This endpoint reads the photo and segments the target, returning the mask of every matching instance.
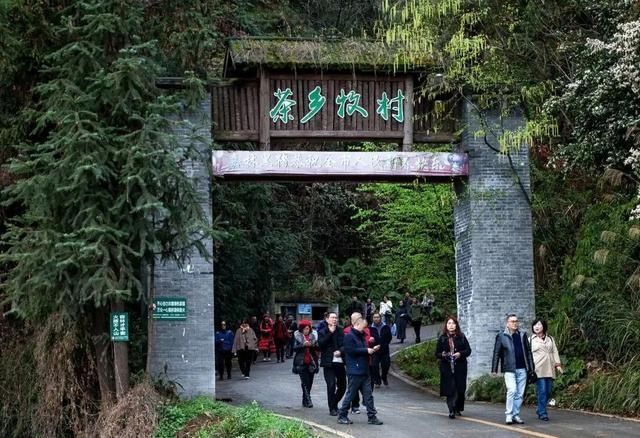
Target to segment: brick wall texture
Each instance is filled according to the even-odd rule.
[[[530,322],[534,316],[534,280],[532,223],[531,210],[522,191],[506,156],[501,156],[486,145],[484,136],[477,136],[478,131],[485,130],[490,145],[499,148],[496,136],[505,129],[515,129],[521,125],[523,119],[516,115],[501,120],[497,111],[485,113],[482,118],[471,101],[462,106],[461,114],[464,130],[460,149],[470,155],[470,168],[468,180],[456,183],[455,188],[458,199],[454,210],[457,299],[458,312],[462,329],[468,338],[472,349],[469,365],[469,377],[473,378],[491,371],[491,357],[496,333],[503,330],[505,325],[505,315],[512,312],[518,314],[523,329],[530,331]],[[528,150],[524,145],[518,152],[512,152],[514,167],[530,197],[530,182]]]
[[[213,262],[201,256],[195,250],[181,270],[175,263],[162,263],[157,259],[155,268],[156,297],[185,297],[187,304],[187,317],[185,321],[154,320],[152,335],[154,345],[151,352],[151,374],[176,383],[182,397],[188,398],[200,395],[215,396],[213,266]],[[210,99],[205,99],[197,110],[183,115],[197,130],[196,136],[200,139],[196,146],[202,151],[203,161],[192,161],[185,163],[184,170],[192,179],[201,200],[201,206],[211,222],[211,177],[210,172],[211,120]],[[175,131],[182,143],[191,142],[194,136],[191,129],[184,127]],[[211,239],[203,242],[211,253],[213,246]]]

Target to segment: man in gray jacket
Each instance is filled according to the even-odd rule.
[[[497,373],[499,363],[503,372],[507,390],[506,399],[506,424],[525,424],[519,416],[526,385],[528,370],[534,371],[535,367],[527,333],[518,329],[518,316],[510,313],[506,318],[506,327],[504,331],[496,336],[492,364],[492,375]]]

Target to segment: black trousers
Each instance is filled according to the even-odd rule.
[[[287,345],[288,341],[289,340],[275,340],[277,360],[280,361],[284,361],[285,357],[285,349]]]
[[[315,373],[310,372],[306,367],[300,367],[303,368],[299,373],[301,383],[302,393],[302,403],[305,407],[311,403],[311,399],[310,394],[313,384],[314,377]]]
[[[250,376],[250,370],[253,359],[253,355],[256,350],[239,350],[237,353],[238,357],[238,361],[241,373],[245,376]]]
[[[216,353],[216,369],[218,372],[220,378],[223,378],[225,369],[226,369],[228,378],[231,378],[232,356],[232,351],[221,351]]]
[[[339,410],[339,416],[343,418],[348,416],[349,409],[351,400],[358,392],[362,392],[363,396],[363,404],[366,406],[368,418],[373,418],[376,416],[377,412],[374,406],[373,394],[372,394],[370,377],[367,375],[349,375],[346,394]]]
[[[346,375],[345,366],[340,364],[337,364],[323,367],[324,378],[327,386],[327,394],[328,406],[330,411],[338,409],[338,404],[344,395],[346,390]]]
[[[389,353],[381,353],[379,352],[373,355],[372,360],[371,371],[372,369],[371,376],[372,384],[381,385],[383,381],[387,381],[388,374],[390,367],[390,358]]]
[[[422,326],[422,320],[412,321],[412,325],[414,329],[416,343],[421,341],[420,334],[421,324]]]

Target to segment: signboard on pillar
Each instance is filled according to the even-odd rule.
[[[183,297],[159,297],[154,300],[153,307],[153,319],[158,320],[165,320],[184,321],[187,317],[187,300]]]

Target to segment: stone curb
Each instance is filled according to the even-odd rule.
[[[318,429],[336,436],[343,438],[357,438],[354,436],[339,430],[317,423],[297,417],[293,417],[285,415],[272,412],[275,416],[292,421],[300,422],[306,425],[311,428]]]
[[[423,385],[416,380],[400,370],[396,364],[392,362],[391,368],[388,372],[396,378],[411,386],[436,397],[440,398],[439,392]],[[578,413],[615,419],[633,422],[640,423],[640,418],[625,417],[613,414],[600,413],[584,410],[580,410],[565,408],[554,408],[554,410]],[[391,358],[400,352],[415,347],[420,344],[415,344],[396,351],[391,354]],[[468,400],[471,402],[481,404],[496,404],[486,401],[476,401]]]

